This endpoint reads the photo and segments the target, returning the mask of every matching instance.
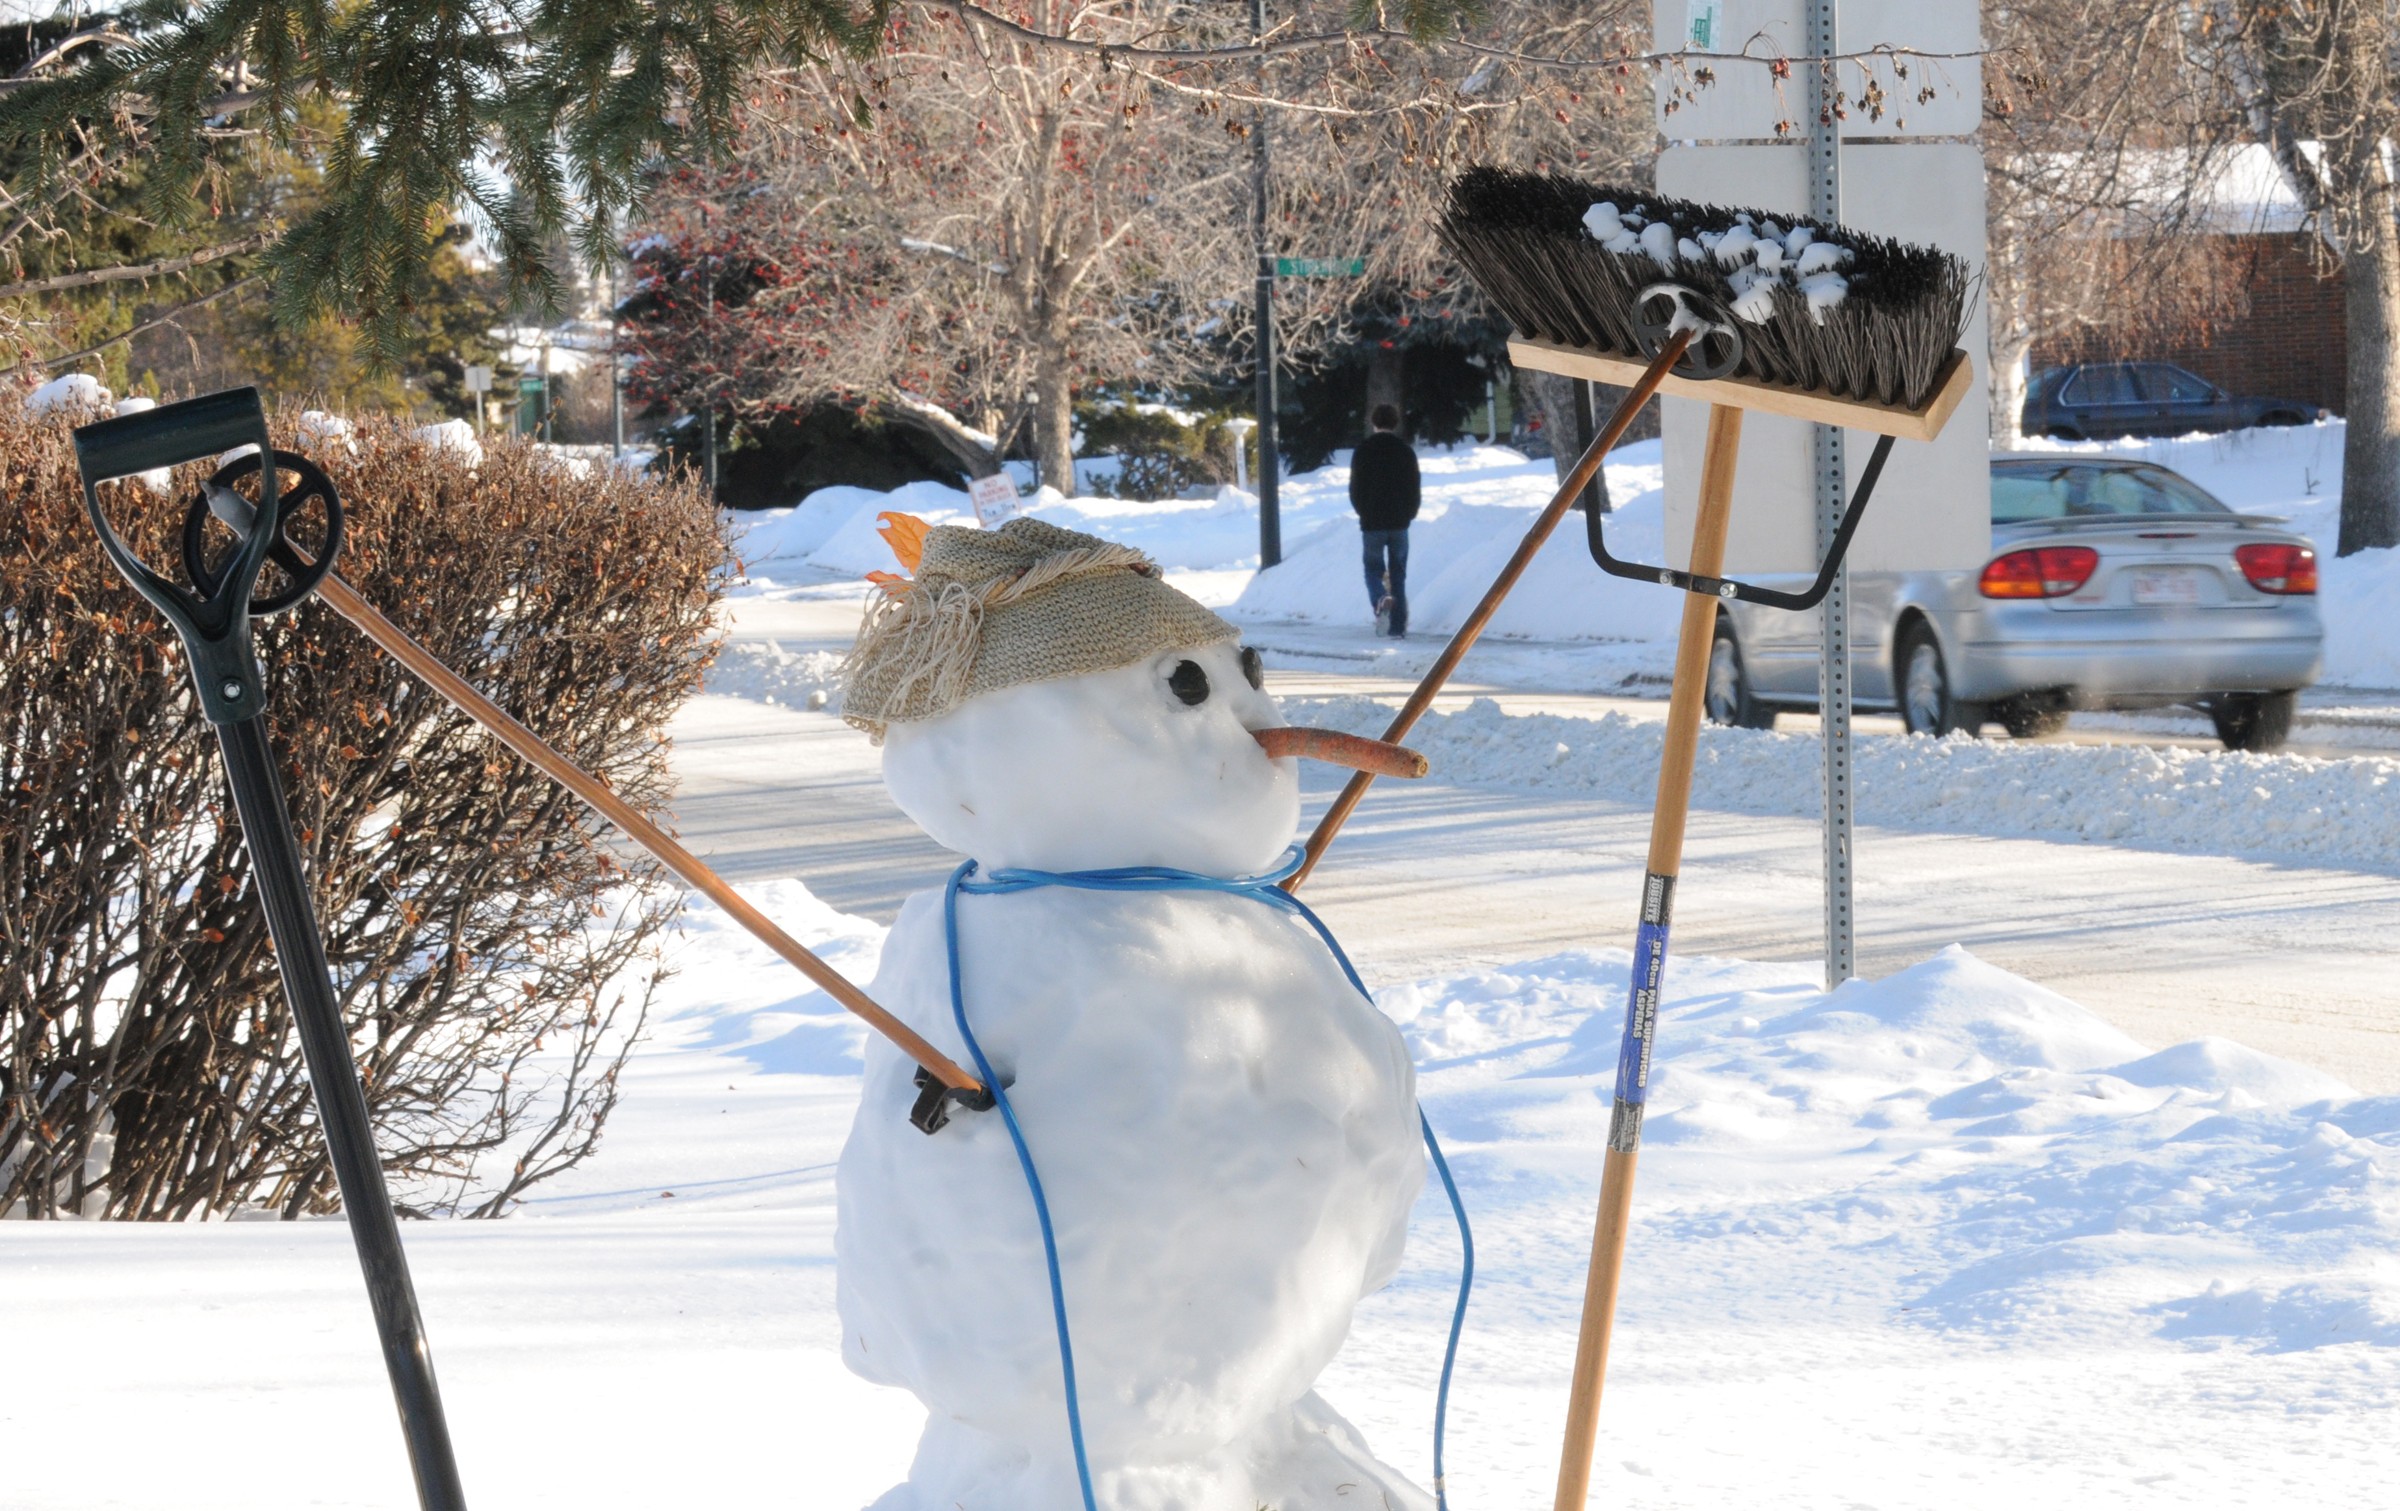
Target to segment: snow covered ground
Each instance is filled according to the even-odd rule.
[[[2219,1040],[2147,1048],[2065,999],[1956,951],[1828,997],[1800,966],[1675,959],[1596,1486],[1600,1499],[1721,1508],[2375,1505],[2400,1472],[2388,1424],[2400,1391],[2400,1098],[2360,1098],[2332,1077]],[[912,1401],[843,1374],[831,1312],[831,1168],[854,1098],[859,1030],[711,909],[693,910],[660,1033],[636,1061],[603,1152],[503,1223],[410,1224],[408,1234],[470,1490],[479,1504],[519,1507],[860,1506],[903,1475],[919,1417]],[[316,1222],[163,1227],[11,1224],[0,1236],[11,1353],[43,1361],[42,1387],[0,1398],[0,1441],[14,1445],[0,1500],[13,1511],[130,1507],[405,1507],[407,1480],[342,1228]],[[1552,1471],[1627,972],[1626,953],[1605,948],[1385,985],[1379,1001],[1404,1027],[1477,1223],[1481,1278],[1454,1391],[1450,1488],[1460,1508],[1542,1505]],[[1456,1244],[1429,1200],[1400,1281],[1369,1303],[1324,1388],[1387,1457],[1421,1475]],[[749,892],[795,933],[861,973],[881,933],[781,883]],[[273,1444],[237,1473],[203,1469],[264,1430]]]
[[[2227,998],[2315,997],[2327,957],[2357,964],[2363,1033],[2390,1037],[2374,961],[2389,957],[2400,771],[2393,762],[1892,740],[1862,747],[1862,932],[1872,943],[1904,909],[1920,948],[1829,996],[1811,965],[1675,956],[1596,1482],[1597,1502],[1717,1507],[2376,1506],[2400,1478],[2400,1096],[2359,1096],[2336,1049],[2303,1066],[2098,995],[2082,1005],[1983,960],[2035,931],[2083,945],[2097,983],[2128,928],[2165,941],[2181,976]],[[902,1477],[922,1417],[912,1400],[842,1371],[832,1309],[832,1165],[855,1103],[859,1029],[715,910],[696,905],[674,950],[677,970],[601,1152],[502,1223],[411,1223],[406,1232],[474,1503],[526,1507],[860,1507]],[[1459,1511],[1547,1504],[1626,984],[1628,934],[1657,724],[1455,705],[1421,729],[1438,781],[1378,795],[1315,884],[1420,1060],[1423,1092],[1476,1215],[1481,1278],[1453,1399],[1449,1489]],[[0,1224],[0,1338],[40,1376],[0,1401],[0,1509],[409,1506],[412,1500],[346,1234],[337,1222],[184,1225]],[[884,566],[867,504],[934,512],[931,495],[789,511],[754,530],[741,642],[685,722],[679,769],[737,768],[750,783],[730,824],[822,892],[881,897],[940,863],[923,842],[898,855],[859,739],[808,705],[830,676],[832,640],[778,629],[837,606],[815,565]],[[1712,729],[1706,739],[1682,937],[1720,940],[1769,903],[1809,912],[1813,741]],[[1370,1301],[1324,1389],[1386,1457],[1421,1477],[1456,1250],[1442,1210],[1425,1203],[1400,1281]],[[1144,544],[1222,603],[1243,598],[1250,518],[1224,499],[1166,510],[1102,500],[1052,507]],[[1473,449],[1436,461],[1451,544],[1462,556],[1538,503],[1548,468]],[[2190,443],[2166,461],[2251,508],[2334,430]],[[772,917],[863,979],[884,931],[786,879],[744,887]],[[1318,560],[1344,614],[1353,585],[1337,468],[1286,492],[1291,567]],[[1536,661],[1617,610],[1551,593],[1518,630]],[[1630,530],[1656,498],[1638,451],[1610,474]],[[1356,697],[1291,707],[1322,723],[1377,724],[1385,710]]]

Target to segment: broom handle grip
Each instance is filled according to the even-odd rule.
[[[1652,1037],[1663,972],[1672,895],[1683,848],[1705,691],[1719,605],[1714,597],[1685,593],[1649,853],[1642,927],[1636,948],[1625,1047],[1621,1051],[1609,1149],[1606,1155],[1558,1478],[1555,1511],[1585,1511],[1601,1400],[1622,1273]],[[1743,414],[1737,407],[1711,406],[1690,565],[1693,574],[1717,577],[1723,569]]]
[[[1691,344],[1693,332],[1675,332],[1619,404],[1610,419],[1571,470],[1505,566],[1382,735],[1384,742],[1397,743],[1409,733],[1475,644],[1489,622],[1567,512],[1581,496],[1643,406],[1652,397]],[[1349,779],[1308,840],[1299,869],[1281,884],[1288,893],[1297,891],[1363,798],[1376,773],[1361,770]]]
[[[982,1081],[943,1054],[813,952],[788,935],[679,842],[488,699],[375,609],[338,575],[329,573],[318,586],[319,596],[393,658],[539,770],[578,796],[841,1004],[887,1038],[947,1087],[968,1092],[982,1092]]]

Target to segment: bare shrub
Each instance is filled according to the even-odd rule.
[[[104,561],[85,517],[66,425],[27,417],[12,394],[0,398],[0,1214],[174,1219],[266,1208],[287,1217],[336,1209],[338,1200],[217,755],[170,632]],[[273,735],[388,1177],[404,1210],[490,1215],[595,1148],[659,974],[651,947],[675,902],[601,841],[588,812],[398,668],[319,601],[259,626]],[[341,573],[408,633],[637,806],[656,811],[670,791],[660,732],[715,652],[711,616],[729,556],[720,524],[694,489],[568,471],[525,444],[494,442],[476,471],[388,423],[362,423],[353,444],[301,445],[286,414],[277,436],[323,463],[350,510]],[[179,470],[170,499],[125,482],[103,490],[114,519],[151,561],[164,563],[201,465]]]

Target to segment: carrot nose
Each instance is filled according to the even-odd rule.
[[[1324,729],[1284,726],[1251,731],[1270,758],[1304,757],[1378,775],[1420,779],[1429,772],[1429,763],[1421,753],[1393,743]]]

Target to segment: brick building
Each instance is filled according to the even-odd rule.
[[[2151,332],[2096,332],[2036,345],[2031,359],[2034,370],[2071,362],[2119,359],[2150,359],[2175,363],[2238,395],[2283,398],[2341,413],[2344,406],[2346,348],[2343,275],[2312,234],[2293,230],[2227,235],[2229,276],[2240,280],[2243,311],[2200,329]]]

